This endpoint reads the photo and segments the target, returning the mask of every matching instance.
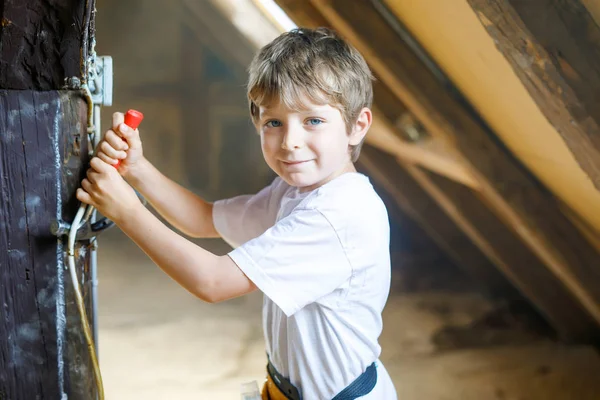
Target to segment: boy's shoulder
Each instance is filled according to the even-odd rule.
[[[316,190],[313,196],[308,197],[304,207],[318,210],[327,218],[346,225],[350,224],[362,226],[375,225],[388,222],[387,210],[382,200],[375,190],[367,176],[359,173],[347,173],[329,182]]]
[[[349,205],[361,203],[380,203],[381,199],[375,190],[369,179],[366,175],[357,172],[344,174],[327,183],[316,190],[316,196],[313,197],[315,201],[329,202],[338,207],[344,207],[344,205]],[[338,201],[343,199],[346,201]]]

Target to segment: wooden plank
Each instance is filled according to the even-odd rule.
[[[600,28],[579,0],[554,1],[550,0],[467,0],[491,37],[544,115],[560,135],[582,169],[589,177],[597,189],[600,190],[600,99],[598,95],[600,88]]]
[[[7,250],[0,253],[0,303],[2,307],[0,327],[0,394],[6,399],[29,398],[61,398],[64,394],[76,398],[87,398],[95,393],[87,349],[84,343],[70,281],[65,268],[65,245],[50,233],[50,223],[60,217],[70,222],[74,215],[74,194],[85,171],[84,166],[87,158],[86,133],[87,105],[78,93],[17,91],[0,91],[0,184],[2,196],[0,200],[0,247]],[[89,251],[79,251],[78,267],[83,274],[84,292],[89,301],[90,285],[89,271],[82,266],[87,263]],[[84,140],[76,144],[77,135]],[[88,316],[92,307],[88,302]]]
[[[38,221],[55,217],[57,207],[55,190],[50,186],[48,195],[36,194],[36,187],[27,181],[43,161],[54,164],[52,146],[48,146],[47,160],[42,160],[27,152],[30,146],[24,147],[24,135],[32,128],[28,122],[21,124],[20,100],[33,102],[30,92],[27,100],[22,96],[0,92],[0,158],[0,185],[2,189],[0,247],[7,250],[0,253],[2,300],[3,308],[0,329],[0,392],[3,398],[16,398],[26,393],[43,395],[42,387],[50,395],[59,398],[59,378],[57,353],[62,354],[62,349],[58,351],[58,340],[55,328],[56,316],[64,315],[64,310],[58,310],[57,301],[63,300],[56,293],[64,284],[50,284],[50,280],[57,280],[56,239],[50,237],[49,224],[46,233],[40,236],[53,241],[51,245],[35,240],[40,228]],[[39,189],[46,190],[49,182],[42,181]],[[44,135],[43,139],[52,140],[52,136]],[[29,391],[29,387],[34,387],[34,392]],[[55,108],[50,114],[57,113]],[[64,329],[59,333],[64,336]]]
[[[369,176],[381,185],[403,211],[419,224],[427,234],[452,261],[468,275],[480,282],[490,295],[501,295],[507,297],[515,296],[515,292],[503,275],[499,273],[486,255],[482,252],[437,203],[406,170],[407,164],[398,163],[394,157],[369,145],[364,145],[358,163],[365,170]]]
[[[67,78],[76,77],[82,80],[86,75],[85,64],[80,61],[87,58],[90,32],[93,32],[92,13],[96,1],[50,0],[4,0],[0,9],[1,28],[0,35],[0,89],[20,89],[51,90],[63,87]]]
[[[379,149],[391,154],[407,163],[420,165],[422,167],[447,177],[457,182],[475,189],[478,188],[478,184],[468,170],[454,154],[454,149],[435,139],[430,139],[418,141],[414,143],[407,143],[394,134],[395,130],[389,123],[383,115],[382,116],[374,106],[373,111],[375,116],[372,125],[366,138],[366,142]]]
[[[569,289],[593,317],[600,323],[600,270],[596,267],[600,255],[561,211],[555,199],[501,144],[486,125],[435,66],[414,40],[390,14],[385,14],[379,1],[356,0],[350,3],[337,0],[311,0],[311,5],[316,7],[332,26],[340,32],[363,53],[371,66],[394,93],[414,114],[433,137],[439,138],[455,145],[481,186],[481,196],[494,211]]]
[[[387,119],[391,125],[395,127],[394,132],[400,138],[405,141],[410,142],[429,138],[429,135],[424,131],[419,130],[411,135],[403,128],[408,118],[405,116],[413,116],[395,96],[388,87],[379,80],[375,74],[375,80],[373,83],[373,100],[374,108],[378,109],[379,113]],[[410,119],[412,120],[409,122],[414,122],[418,123],[418,121]]]

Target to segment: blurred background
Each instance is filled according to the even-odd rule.
[[[418,215],[407,212],[385,178],[394,179],[399,190],[411,191],[410,180],[402,180],[402,172],[390,166],[382,180],[382,167],[373,168],[373,160],[388,162],[384,146],[368,145],[359,167],[372,181],[388,207],[392,229],[393,286],[384,315],[381,358],[394,380],[400,400],[600,399],[600,359],[594,346],[581,342],[565,343],[541,311],[495,270],[483,280],[469,273],[453,254],[465,239],[457,233],[442,232],[442,216],[433,221],[440,224],[433,230]],[[167,3],[155,0],[103,1],[96,5],[97,54],[112,56],[114,64],[114,106],[102,108],[103,131],[110,127],[111,113],[132,108],[143,111],[145,118],[140,128],[146,157],[171,178],[210,201],[258,191],[275,177],[262,159],[258,137],[250,120],[245,92],[246,70],[255,50],[294,25],[272,1],[212,0],[181,0]],[[99,355],[108,399],[238,399],[242,382],[255,380],[262,384],[266,362],[261,327],[261,295],[257,293],[216,305],[203,304],[164,275],[117,227],[100,236],[99,273]],[[222,240],[193,240],[214,253],[225,254],[231,249]],[[428,215],[437,215],[435,207],[424,200],[418,203]],[[377,84],[376,97],[384,100],[389,91],[384,84]],[[471,252],[471,260],[478,258],[476,249]],[[409,124],[418,133],[422,126]],[[488,279],[495,280],[492,291]],[[395,112],[383,109],[382,114]]]

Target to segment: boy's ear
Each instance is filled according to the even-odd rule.
[[[350,135],[350,139],[349,144],[353,146],[360,144],[363,140],[367,132],[371,125],[372,121],[372,111],[366,107],[361,110],[357,119],[353,127],[353,131]]]

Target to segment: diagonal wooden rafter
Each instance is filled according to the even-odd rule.
[[[302,26],[332,26],[361,51],[379,78],[409,110],[417,117],[433,138],[455,146],[459,152],[462,165],[466,165],[480,187],[479,197],[553,275],[559,279],[573,296],[596,321],[600,323],[600,289],[596,283],[600,281],[600,272],[596,270],[599,254],[567,217],[561,212],[559,204],[537,181],[498,141],[489,129],[452,88],[441,72],[437,71],[408,33],[399,29],[387,15],[382,16],[382,3],[377,0],[358,0],[351,2],[336,0],[312,0],[308,2],[295,2],[288,0],[277,0],[281,7]],[[529,294],[530,299],[541,309],[551,313],[554,305]],[[521,276],[524,266],[518,263],[506,264],[515,276]],[[581,332],[570,331],[563,321],[563,338],[582,337]],[[538,284],[524,276],[523,287],[532,287]],[[562,325],[559,317],[553,321],[555,325]],[[452,203],[456,208],[469,206]]]
[[[391,197],[402,211],[418,223],[421,227],[446,255],[470,276],[482,283],[490,293],[505,296],[509,295],[516,296],[506,279],[500,274],[484,251],[479,248],[455,221],[427,192],[412,174],[407,171],[411,166],[402,160],[395,159],[393,155],[380,150],[370,145],[364,145],[358,163],[374,181],[378,183]]]
[[[501,52],[538,106],[540,110],[560,135],[582,169],[588,176],[596,188],[600,191],[600,100],[597,95],[600,88],[600,28],[579,0],[552,1],[548,0],[467,0]]]
[[[428,139],[414,143],[408,143],[399,138],[394,132],[394,128],[383,118],[375,118],[366,138],[366,142],[371,145],[396,157],[406,163],[419,165],[423,167],[476,190],[478,184],[465,166],[463,166],[449,148],[438,141]],[[375,106],[373,112],[377,115],[379,115]]]

